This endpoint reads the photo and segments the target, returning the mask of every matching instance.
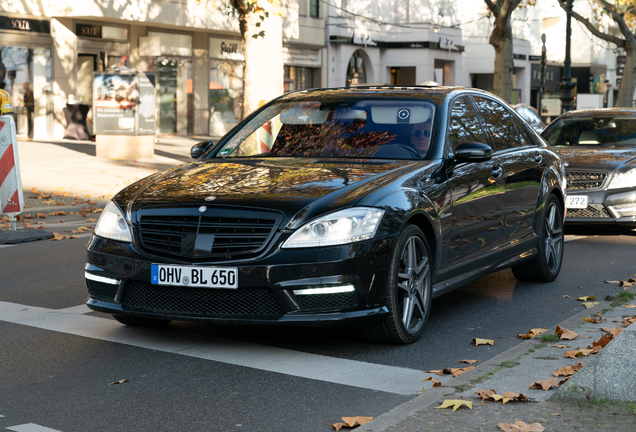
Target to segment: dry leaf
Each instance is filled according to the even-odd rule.
[[[52,233],[54,237],[49,240],[53,241],[70,239],[75,239],[79,238],[78,236],[70,235],[63,235],[54,232]]]
[[[475,346],[484,345],[494,345],[494,340],[486,339],[476,338],[472,340],[472,344],[477,345]]]
[[[583,302],[582,305],[589,309],[590,308],[594,306],[599,304],[599,302]]]
[[[570,346],[562,345],[552,345],[552,347],[556,347],[560,349],[567,348]]]
[[[596,300],[596,297],[594,296],[581,296],[583,297],[578,297],[577,300],[586,302],[592,300]]]
[[[460,362],[470,364],[474,364],[480,361],[476,360],[460,360],[457,362]]]
[[[482,401],[487,399],[494,395],[496,395],[496,391],[492,389],[483,389],[475,392],[478,396],[482,398]]]
[[[446,400],[438,407],[435,408],[438,409],[443,409],[451,407],[453,407],[453,412],[455,411],[463,405],[465,405],[470,409],[472,410],[472,402],[468,401],[460,400]]]
[[[601,330],[609,333],[615,336],[616,336],[622,332],[622,328],[621,330],[619,327],[613,328],[602,327]]]
[[[627,327],[633,323],[636,322],[636,316],[629,318],[623,318],[622,321],[621,321],[625,328],[626,327]]]
[[[422,381],[425,381],[423,382],[430,381],[433,383],[432,388],[435,388],[440,386],[443,384],[439,381],[438,381],[431,377],[430,377]]]
[[[358,416],[356,417],[342,417],[343,423],[339,423],[329,424],[328,425],[332,426],[337,432],[344,427],[351,428],[361,426],[371,421],[374,417],[364,417]]]
[[[559,326],[557,326],[555,332],[556,335],[560,336],[561,341],[562,340],[573,340],[579,337],[580,336],[576,333],[566,328],[563,328]]]
[[[575,349],[577,350],[568,351],[564,353],[564,357],[568,358],[572,358],[575,359],[576,357],[583,356],[587,356],[591,353],[592,349]]]
[[[521,421],[517,421],[513,424],[503,423],[498,424],[502,432],[542,432],[546,429],[539,423],[533,423],[529,425]]]
[[[127,382],[131,382],[127,379],[121,379],[121,380],[110,383],[108,385],[122,384]]]
[[[556,379],[548,379],[550,380],[545,380],[537,381],[531,384],[530,389],[542,389],[547,391],[548,390],[553,387],[558,387],[558,380]]]
[[[623,305],[624,308],[636,308],[636,305],[632,304],[628,304],[630,305]]]
[[[522,394],[517,393],[509,391],[506,391],[503,396],[504,398],[515,401],[515,402],[520,401],[526,401],[533,400],[533,399],[529,397]]]
[[[526,339],[530,339],[542,333],[547,331],[547,329],[545,328],[534,328],[536,329],[531,329],[528,333],[524,334],[520,334],[516,336],[517,338]]]
[[[594,354],[599,351],[607,345],[614,337],[614,335],[610,333],[611,334],[606,334],[601,337],[598,341],[593,342],[591,348],[590,346],[586,347],[593,350],[592,354]]]

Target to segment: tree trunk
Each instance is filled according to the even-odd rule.
[[[263,19],[259,18],[265,16],[264,12],[250,12],[240,18],[239,23],[243,39],[243,47],[245,57],[243,107],[243,119],[265,103],[283,93],[283,83],[284,75],[282,45],[282,18],[272,4],[266,0],[258,0],[257,4],[270,14]],[[260,22],[260,26],[255,25]]]
[[[510,103],[512,99],[512,80],[513,58],[513,43],[512,38],[503,38],[498,41],[497,45],[493,45],[491,36],[491,43],[495,48],[495,53],[493,87],[493,93]]]
[[[621,83],[618,90],[617,100],[615,101],[614,106],[619,107],[632,107],[632,102],[636,85],[634,69],[636,68],[636,42],[633,37],[625,43],[624,47],[626,51],[625,65]]]

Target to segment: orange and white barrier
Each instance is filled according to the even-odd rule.
[[[16,133],[16,125],[11,115],[0,116],[0,214],[8,215],[12,220],[23,211],[24,203],[19,163]]]

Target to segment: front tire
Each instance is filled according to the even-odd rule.
[[[513,274],[518,280],[523,281],[550,282],[556,279],[560,271],[562,265],[564,240],[563,233],[563,210],[560,202],[556,196],[551,194],[547,202],[541,229],[538,248],[538,255],[532,259],[516,266],[512,267]]]
[[[382,322],[364,328],[367,338],[376,342],[400,344],[407,344],[415,342],[419,339],[430,316],[432,297],[432,284],[430,250],[423,232],[416,225],[408,225],[398,237],[391,261],[388,283],[385,289],[386,303],[389,313]]]

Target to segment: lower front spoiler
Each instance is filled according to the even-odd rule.
[[[288,313],[277,319],[249,319],[213,316],[191,316],[169,315],[154,313],[146,313],[138,311],[131,311],[123,309],[121,305],[90,298],[86,305],[92,310],[114,315],[127,315],[161,320],[198,322],[205,323],[234,324],[261,325],[286,325],[309,326],[330,326],[361,325],[376,322],[389,312],[386,306],[354,311],[315,313]]]

